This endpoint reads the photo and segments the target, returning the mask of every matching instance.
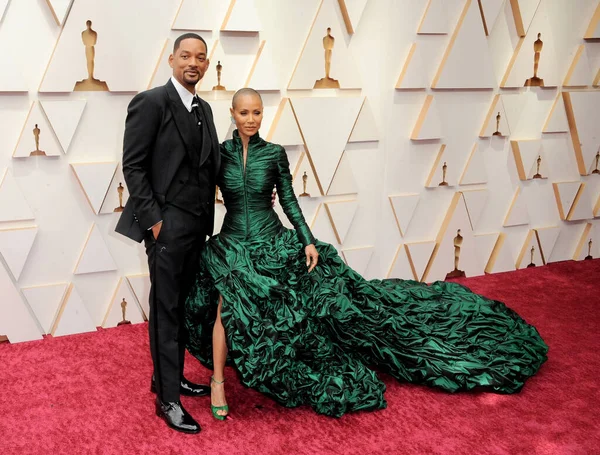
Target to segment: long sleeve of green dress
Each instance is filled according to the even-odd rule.
[[[280,147],[277,167],[278,173],[276,182],[276,186],[280,202],[285,214],[294,227],[299,238],[304,246],[314,243],[315,240],[306,222],[293,189],[288,157],[284,148]]]

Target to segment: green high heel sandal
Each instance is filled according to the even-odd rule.
[[[228,409],[228,405],[220,406],[215,406],[211,404],[211,410],[213,415],[215,419],[223,421],[227,419],[228,415],[229,414],[223,415],[218,414],[218,411],[225,411],[228,413],[229,407]],[[216,380],[211,375],[211,382],[215,382],[217,384],[222,384],[225,382],[225,378],[224,380],[220,382]]]

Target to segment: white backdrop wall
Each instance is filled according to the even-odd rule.
[[[262,135],[286,146],[294,172],[297,193],[302,193],[302,173],[307,172],[310,197],[299,199],[317,238],[335,244],[346,261],[368,278],[396,277],[429,281],[442,279],[453,270],[457,229],[463,237],[458,266],[468,276],[505,271],[549,262],[600,256],[600,174],[592,174],[599,145],[600,13],[599,0],[239,0],[220,0],[11,0],[0,2],[0,286],[0,334],[16,342],[113,326],[121,319],[121,300],[126,299],[128,320],[141,322],[147,311],[147,266],[142,246],[114,233],[119,202],[117,188],[123,180],[120,165],[126,107],[135,93],[166,82],[170,71],[166,62],[173,40],[184,31],[197,31],[208,41],[212,64],[198,92],[212,104],[222,141],[232,134],[228,108],[233,91],[247,84],[261,89],[266,104]],[[76,82],[88,77],[81,35],[89,19],[97,35],[94,77],[105,82],[110,91],[73,91]],[[340,82],[341,89],[313,89],[314,81],[324,77],[323,39],[329,26],[335,39],[330,75]],[[533,74],[534,42],[540,32],[543,43],[538,72],[546,87],[522,87]],[[28,156],[35,148],[33,128],[38,124],[41,149],[51,156]],[[215,92],[217,59],[223,64],[222,83],[228,90]],[[501,136],[493,136],[499,111]],[[534,180],[539,155],[542,178]],[[217,225],[223,220],[224,208],[218,205]]]

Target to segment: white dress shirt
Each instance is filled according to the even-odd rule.
[[[192,112],[192,107],[194,96],[191,92],[187,89],[172,76],[171,75],[171,80],[181,99],[188,112]]]

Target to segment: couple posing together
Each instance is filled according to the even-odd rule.
[[[124,138],[123,170],[130,197],[115,230],[146,246],[151,281],[149,335],[154,370],[150,386],[156,394],[156,412],[171,428],[188,433],[200,432],[200,425],[184,410],[179,397],[210,395],[212,414],[223,421],[229,412],[224,389],[224,365],[233,366],[243,384],[267,395],[286,407],[309,405],[318,413],[338,417],[349,411],[385,409],[384,386],[374,370],[385,371],[401,381],[438,387],[450,392],[483,388],[496,393],[517,393],[545,361],[548,348],[536,330],[505,305],[476,294],[456,283],[442,282],[426,285],[412,280],[366,280],[342,262],[335,248],[314,238],[302,214],[293,190],[287,155],[283,147],[264,141],[259,134],[263,111],[261,96],[253,89],[241,89],[232,97],[231,116],[237,127],[231,139],[219,144],[210,106],[195,94],[195,87],[209,66],[206,43],[199,35],[188,33],[177,38],[169,62],[174,74],[167,84],[136,95],[129,105]],[[191,383],[183,376],[185,348],[213,371],[210,386]],[[213,236],[215,187],[219,184],[227,211],[220,234]],[[274,187],[283,210],[295,229],[284,228],[273,208]]]

